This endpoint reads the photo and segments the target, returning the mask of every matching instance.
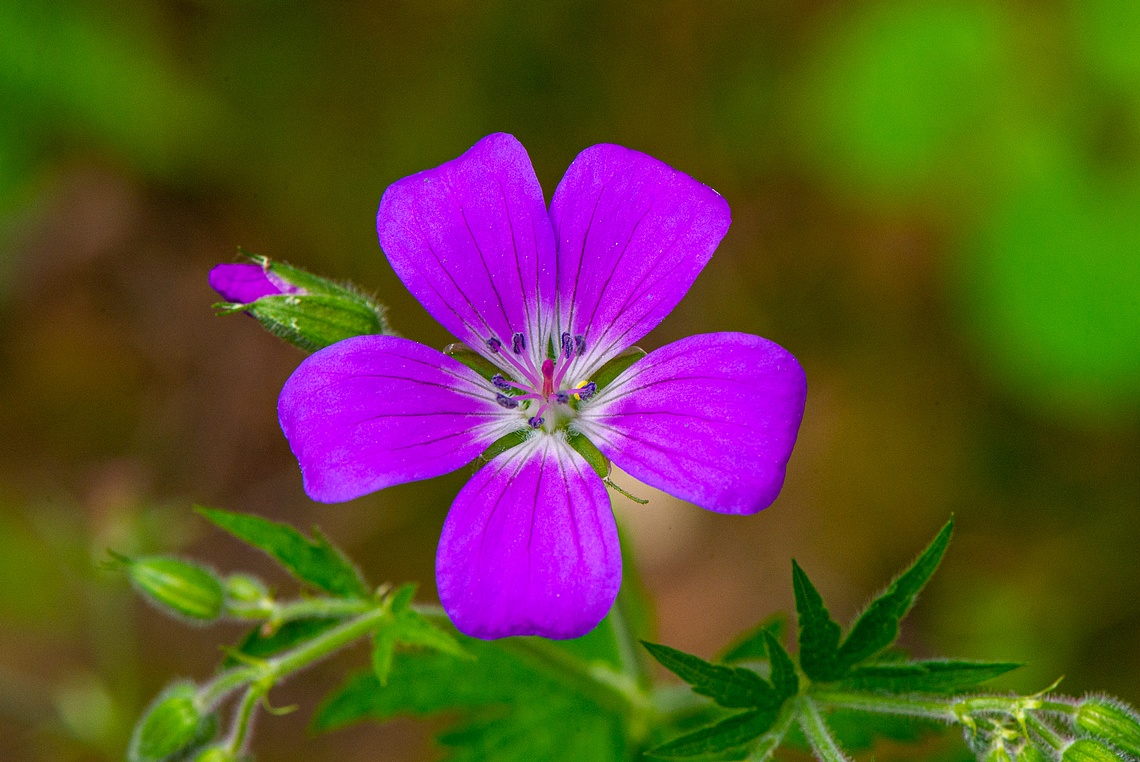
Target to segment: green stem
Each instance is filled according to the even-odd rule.
[[[772,729],[762,736],[747,758],[745,762],[766,762],[780,745],[796,717],[796,713],[793,709],[793,702],[785,702],[780,715]]]
[[[1062,738],[1050,727],[1032,715],[1028,715],[1024,717],[1024,721],[1026,728],[1033,731],[1047,744],[1055,750],[1059,751],[1063,750],[1066,745],[1066,741]]]
[[[261,673],[257,667],[249,666],[241,666],[222,673],[201,688],[197,695],[197,702],[205,712],[210,711],[233,691],[247,684]]]
[[[816,756],[823,762],[850,762],[849,758],[841,750],[812,700],[806,696],[799,698],[799,723]]]
[[[307,642],[266,661],[266,673],[274,680],[303,668],[331,654],[376,629],[389,615],[388,605],[373,605],[373,609],[319,634]]]
[[[227,747],[236,755],[240,752],[245,742],[251,723],[252,717],[258,701],[264,696],[267,689],[260,682],[255,682],[248,687],[240,702],[230,735],[226,742]]]
[[[872,712],[923,717],[953,723],[959,722],[959,716],[950,702],[936,699],[926,699],[855,692],[820,690],[813,690],[811,695],[814,700],[831,708],[841,708]]]
[[[639,656],[639,645],[634,637],[629,625],[629,595],[624,584],[620,589],[616,601],[609,614],[609,624],[614,637],[620,666],[623,673],[629,677],[638,687],[647,688],[650,682],[643,660]]]
[[[280,603],[274,602],[267,606],[254,604],[248,607],[232,606],[228,613],[240,619],[253,620],[265,620],[275,627],[293,620],[307,618],[341,618],[366,612],[377,606],[374,600],[358,599],[313,598]]]

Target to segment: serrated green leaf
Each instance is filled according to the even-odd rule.
[[[288,621],[269,635],[263,634],[261,625],[254,627],[233,650],[238,653],[255,658],[266,658],[306,641],[327,630],[341,623],[335,618],[308,618]],[[242,664],[241,660],[230,654],[223,660],[222,667],[227,668]]]
[[[865,691],[877,691],[889,693],[928,693],[951,694],[970,689],[981,683],[1013,670],[1021,666],[1015,663],[931,660],[905,663],[868,665],[852,669],[837,685],[847,689]]]
[[[340,597],[369,598],[370,591],[356,568],[341,551],[331,544],[315,526],[314,539],[310,540],[293,527],[256,516],[197,506],[197,512],[223,530],[267,553],[299,579]]]
[[[399,614],[409,608],[418,588],[417,583],[406,583],[391,593],[389,600],[389,604],[393,613]]]
[[[722,653],[718,658],[717,662],[730,663],[748,660],[762,660],[767,658],[767,651],[765,634],[769,632],[778,639],[782,639],[786,635],[787,625],[787,615],[779,611],[736,638]]]
[[[394,654],[386,688],[371,671],[355,675],[321,705],[314,719],[315,730],[326,731],[364,720],[384,721],[399,716],[427,716],[442,712],[459,713],[459,722],[441,735],[441,741],[454,748],[452,762],[532,762],[536,760],[559,762],[618,762],[628,757],[621,720],[498,644],[458,636],[459,644],[476,659],[471,662],[433,651]]]
[[[773,725],[777,716],[777,709],[768,708],[736,714],[711,726],[705,727],[650,750],[647,755],[652,757],[671,758],[694,757],[717,753],[742,746],[766,733]]]
[[[781,643],[771,632],[765,631],[765,638],[771,669],[770,679],[777,696],[781,701],[797,694],[799,690],[799,681],[793,661]]]
[[[832,620],[820,594],[797,563],[793,560],[793,584],[799,629],[798,641],[800,665],[806,675],[813,680],[824,681],[834,680],[841,676],[843,670],[838,658],[838,646],[841,633],[839,625]]]
[[[397,643],[403,645],[430,649],[462,659],[472,659],[471,655],[467,653],[454,636],[438,628],[417,612],[408,609],[396,615],[393,623],[388,629],[392,630]]]
[[[952,518],[913,564],[872,601],[853,626],[839,649],[839,663],[845,668],[855,665],[892,644],[898,635],[900,622],[913,605],[916,597],[936,570],[947,548],[953,529]]]
[[[748,669],[711,664],[698,657],[667,646],[642,641],[644,646],[656,660],[691,686],[693,692],[712,698],[717,704],[726,708],[778,707],[781,701],[772,686],[755,672]]]

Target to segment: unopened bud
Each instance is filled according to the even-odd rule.
[[[1075,726],[1085,734],[1108,743],[1135,757],[1140,757],[1140,717],[1126,706],[1102,697],[1091,697],[1081,702],[1077,709],[1074,719]]]
[[[985,762],[1012,762],[1010,756],[1004,747],[1000,745],[991,749],[985,756]]]
[[[1086,738],[1082,738],[1075,741],[1064,750],[1061,758],[1062,762],[1125,762],[1124,758],[1116,753],[1113,749],[1098,741]]]
[[[128,751],[128,762],[159,762],[187,749],[200,737],[202,727],[206,722],[195,700],[196,687],[190,682],[179,682],[171,685],[161,693],[136,726]]]
[[[353,336],[389,333],[383,307],[353,288],[341,285],[299,269],[255,255],[252,263],[217,265],[209,275],[210,284],[229,302],[220,306],[222,315],[243,311],[257,319],[271,333],[307,351],[315,351]]]
[[[268,591],[264,584],[257,578],[243,574],[235,574],[225,578],[225,595],[231,600],[243,603],[256,603],[268,599]]]
[[[160,556],[131,559],[116,555],[116,560],[122,564],[135,587],[147,598],[176,613],[199,621],[210,621],[216,619],[222,611],[224,595],[221,581],[214,573],[200,566],[177,558]]]
[[[194,762],[235,762],[239,758],[225,745],[217,745],[206,748],[194,757]]]

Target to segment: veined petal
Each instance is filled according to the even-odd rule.
[[[727,231],[731,220],[728,205],[718,193],[650,156],[619,146],[603,144],[586,149],[571,164],[553,197],[550,210],[558,248],[558,330],[585,336],[586,354],[579,360],[581,376],[585,378],[603,363],[638,340],[661,321],[684,296]]]
[[[584,635],[600,622],[612,606],[620,586],[621,559],[616,526],[603,482],[562,437],[539,435],[493,459],[474,476],[456,498],[444,525],[437,556],[437,581],[441,602],[458,629],[468,635],[487,639],[515,635],[540,635],[551,638],[570,638]]]
[[[298,293],[301,289],[273,278],[261,265],[248,263],[220,264],[212,268],[208,276],[209,285],[225,299],[231,302],[242,304],[248,304],[263,296]]]
[[[804,410],[807,383],[802,368],[790,353],[767,339],[740,333],[718,333],[690,337],[653,351],[630,367],[581,408],[576,427],[618,466],[642,482],[707,509],[727,513],[752,513],[767,507],[779,493]]]
[[[280,424],[301,467],[306,493],[319,502],[341,502],[396,484],[432,477],[450,472],[470,462],[497,438],[522,426],[521,419],[495,404],[495,390],[472,370],[435,350],[404,338],[368,335],[347,339],[315,353],[303,361],[284,385],[278,404]]]
[[[471,347],[486,353],[485,340],[495,337],[509,346],[513,333],[523,332],[538,357],[540,338],[547,333],[541,321],[551,318],[554,300],[554,240],[541,189],[525,149],[512,135],[494,134],[483,139],[457,159],[394,183],[385,192],[378,211],[377,227],[380,243],[398,277],[435,319]]]

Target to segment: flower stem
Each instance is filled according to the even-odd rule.
[[[615,604],[609,613],[608,620],[614,639],[622,672],[642,688],[647,688],[650,682],[644,661],[640,656],[639,646],[630,628],[630,608],[629,593],[623,584],[619,591]]]
[[[1065,748],[1066,742],[1053,729],[1037,718],[1031,715],[1024,716],[1024,721],[1026,728],[1032,731],[1041,738],[1041,740],[1056,751],[1060,751]]]
[[[372,604],[372,608],[356,617],[317,635],[310,640],[296,647],[266,661],[266,671],[274,680],[303,668],[325,657],[374,630],[385,621],[389,614],[388,606]]]
[[[799,723],[817,758],[824,762],[850,762],[850,760],[840,748],[835,740],[813,701],[806,696],[799,698],[798,706],[799,710],[798,715]]]
[[[764,762],[771,759],[772,755],[782,742],[796,716],[792,702],[786,702],[774,726],[760,738],[759,742],[752,750],[745,762]]]
[[[881,713],[922,717],[952,723],[959,723],[959,716],[951,702],[937,699],[925,699],[855,692],[820,690],[813,690],[811,695],[814,700],[831,708],[839,708]]]

